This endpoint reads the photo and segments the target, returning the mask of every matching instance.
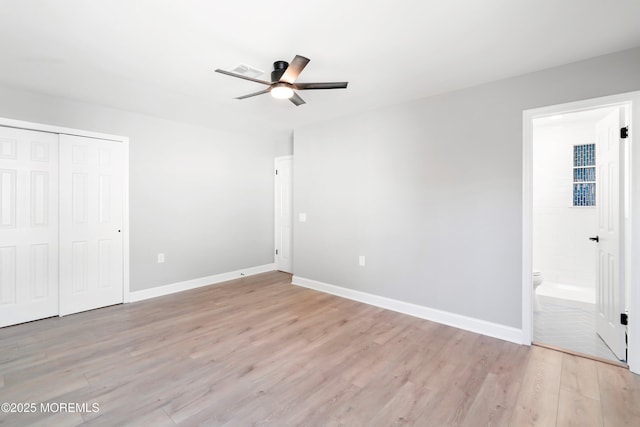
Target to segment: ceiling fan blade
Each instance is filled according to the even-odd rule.
[[[267,93],[271,92],[271,88],[270,88],[257,92],[234,98],[237,99],[244,99]]]
[[[306,103],[297,93],[293,93],[295,94],[290,98],[289,99],[297,106],[299,106]]]
[[[342,89],[347,88],[348,82],[328,82],[324,83],[298,83],[293,85],[294,89],[299,90],[305,90],[328,89]]]
[[[220,69],[216,69],[215,72],[216,72],[234,77],[243,79],[263,84],[267,85],[271,85],[271,82],[268,82],[263,80],[257,79],[239,74]]]
[[[296,55],[289,65],[284,73],[279,80],[280,82],[284,82],[292,84],[297,79],[299,75],[306,66],[310,61],[308,58],[298,55]]]

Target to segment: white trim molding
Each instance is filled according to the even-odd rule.
[[[515,343],[522,344],[522,330],[515,328],[486,321],[419,305],[359,291],[317,281],[297,276],[292,276],[292,284],[360,302],[442,324],[484,335]]]
[[[130,292],[126,301],[129,302],[134,302],[167,295],[206,286],[217,284],[231,280],[263,273],[275,270],[275,263],[246,268],[225,273],[199,278],[184,281],[137,291]]]
[[[28,130],[33,130],[58,134],[63,134],[86,137],[96,139],[101,139],[120,142],[126,142],[128,145],[129,138],[121,136],[77,129],[45,124],[5,118],[0,118],[0,125],[2,126]]]

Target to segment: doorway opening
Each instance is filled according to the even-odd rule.
[[[293,156],[288,156],[276,157],[274,163],[275,167],[274,192],[275,196],[274,203],[274,228],[275,232],[274,239],[274,257],[275,265],[277,270],[289,273],[293,273],[293,261],[292,257],[293,241],[293,161]]]
[[[525,111],[523,120],[523,344],[535,343],[616,363],[627,363],[632,371],[638,372],[640,336],[630,334],[629,320],[640,308],[637,280],[640,272],[630,261],[640,246],[640,237],[632,225],[640,212],[638,186],[633,187],[634,171],[640,171],[640,152],[632,152],[631,133],[632,121],[638,122],[639,92],[630,93]]]
[[[617,133],[628,115],[627,106],[610,106],[535,118],[533,124],[533,342],[579,353],[606,360],[626,363],[626,342],[622,325],[613,325],[613,333],[606,330],[608,325],[598,325],[598,309],[606,311],[606,303],[615,306],[616,302],[605,299],[625,291],[624,279],[612,283],[600,283],[617,264],[624,266],[623,253],[603,254],[603,261],[611,259],[615,264],[611,266],[599,264],[599,252],[605,251],[605,234],[612,245],[623,244],[624,224],[613,223],[614,229],[608,230],[608,223],[624,217],[626,197],[614,197],[628,188],[628,174],[621,170],[622,182],[614,179],[609,181],[620,167],[624,168],[624,140],[612,142],[623,151],[616,156],[608,156],[609,132]],[[601,298],[596,298],[597,289],[601,290]],[[600,230],[600,222],[606,229]]]

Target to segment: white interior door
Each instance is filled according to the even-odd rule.
[[[60,135],[60,316],[123,302],[123,240],[124,148],[122,143],[84,137]]]
[[[275,179],[275,258],[276,268],[281,271],[292,273],[292,191],[293,181],[292,170],[293,160],[292,156],[276,157],[275,162],[276,173]]]
[[[0,127],[0,327],[58,315],[58,135],[48,133]]]
[[[624,151],[621,146],[620,132],[622,112],[616,109],[597,124],[597,152],[596,156],[597,172],[597,181],[598,237],[596,293],[596,331],[619,359],[624,360],[626,355],[625,332],[624,327],[620,323],[620,315],[624,310],[624,224],[622,204],[624,192]]]

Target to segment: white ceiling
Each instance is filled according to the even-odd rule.
[[[218,128],[232,129],[287,130],[303,124],[437,94],[584,59],[640,45],[640,1],[636,0],[412,0],[237,1],[187,0],[0,0],[0,84],[7,85]],[[297,53],[312,59],[298,81],[350,81],[346,90],[300,92],[307,104],[300,107],[265,95],[241,101],[232,98],[263,89],[261,85],[212,72],[216,68],[230,69],[242,62],[270,72],[273,60],[290,60]]]

